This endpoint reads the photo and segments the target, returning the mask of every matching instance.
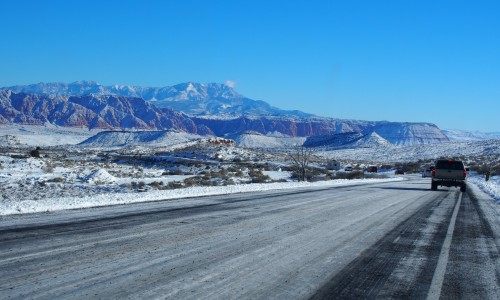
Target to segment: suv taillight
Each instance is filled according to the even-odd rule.
[[[464,169],[463,173],[464,177],[465,179],[467,175],[467,171]]]
[[[434,168],[432,171],[432,177],[434,177],[436,172]]]

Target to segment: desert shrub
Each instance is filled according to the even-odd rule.
[[[223,176],[222,172],[218,172],[215,171],[211,172],[209,176],[212,178],[222,178]]]
[[[361,179],[366,177],[366,174],[363,173],[363,171],[357,170],[350,172],[338,172],[330,175],[329,177],[332,179]]]
[[[193,186],[214,186],[219,185],[217,181],[212,179],[212,177],[208,175],[203,175],[205,176],[196,176],[184,179],[184,183],[186,187]]]
[[[364,172],[359,170],[354,170],[356,171],[348,172],[346,174],[346,179],[352,180],[353,179],[360,179],[365,178],[365,176]]]
[[[42,187],[46,187],[47,185],[45,181],[40,181],[39,180],[38,185]]]
[[[40,158],[40,149],[41,151],[40,147],[36,147],[36,149],[30,151],[30,155],[31,157]]]
[[[196,176],[194,177],[190,177],[183,180],[185,186],[188,187],[197,185],[197,181],[198,183],[201,179],[201,177],[200,176]]]
[[[156,182],[152,182],[148,185],[151,186],[152,188],[159,189],[160,189],[163,184],[163,182],[158,182],[154,181]]]
[[[478,165],[473,165],[475,166],[470,165],[470,170],[472,171],[476,171],[478,174],[483,175],[487,173],[488,172],[490,172],[491,175],[494,176],[500,175],[500,164],[495,165],[489,164],[482,164]]]
[[[264,175],[261,170],[251,170],[249,173],[250,178],[252,183],[263,183],[271,180],[271,179],[268,175]]]
[[[175,181],[171,181],[173,182],[168,182],[167,186],[166,184],[166,189],[178,189],[183,187],[183,184],[181,182]]]
[[[325,175],[329,173],[326,169],[314,168],[309,167],[304,169],[305,168],[300,168],[294,167],[296,168],[292,168],[291,174],[291,178],[295,180],[301,181],[304,180],[304,176],[306,181],[316,181],[315,177],[326,177],[320,175]],[[305,170],[305,175],[300,172],[304,172]]]
[[[226,170],[227,172],[231,172],[234,173],[240,170],[240,169],[235,166],[229,166]]]
[[[53,182],[58,183],[65,182],[66,180],[65,178],[61,177],[55,177],[57,178],[52,178],[45,181],[48,182]]]
[[[349,173],[345,172],[335,172],[337,173],[333,173],[329,175],[329,178],[333,180],[336,179],[347,179],[347,177]]]
[[[235,176],[239,177],[243,177],[244,175],[243,171],[240,169],[235,172]]]
[[[201,180],[201,185],[204,186],[216,186],[218,185],[217,181],[209,180],[203,180],[202,182]]]
[[[285,166],[281,167],[282,171],[287,171],[292,172],[296,170],[296,168],[292,166]]]
[[[282,182],[287,182],[287,180],[285,179],[276,179],[271,182],[279,182],[277,183]]]
[[[293,170],[292,172],[291,170],[291,175],[290,177],[295,180],[299,180],[300,177],[301,179],[301,175],[299,171],[295,170]]]
[[[223,180],[225,180],[229,179],[229,177],[226,170],[222,169],[221,171],[217,172],[211,172],[210,175],[211,178],[219,178]]]
[[[228,180],[224,180],[222,185],[226,186],[229,185],[235,185],[235,183],[233,179],[226,179]]]

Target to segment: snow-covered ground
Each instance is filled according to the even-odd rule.
[[[355,185],[378,182],[397,181],[405,180],[401,177],[393,177],[395,178],[377,179],[337,180],[316,182],[312,183],[306,182],[287,182],[260,184],[244,184],[228,186],[206,187],[194,187],[163,191],[150,191],[142,193],[105,193],[91,196],[50,198],[35,201],[33,200],[23,200],[19,201],[6,199],[0,202],[0,215],[21,214],[83,208],[116,205],[143,202],[186,198],[215,195],[271,190],[300,188],[317,187],[329,187],[336,186]]]
[[[136,146],[116,147],[102,147],[108,139],[87,147],[74,145],[97,133],[86,130],[46,126],[1,125],[0,130],[0,215],[25,213],[160,200],[271,189],[294,188],[308,186],[355,184],[367,181],[351,180],[333,180],[316,183],[302,183],[292,182],[286,149],[279,149],[278,145],[285,145],[286,137],[270,135],[249,135],[254,146],[261,149],[239,147],[229,140],[210,137],[205,138],[180,135],[175,132],[104,134],[100,136],[114,137],[112,146],[127,144],[125,140],[157,134],[163,138],[153,144],[139,142]],[[315,150],[314,166],[324,169],[327,159],[338,159],[343,166],[349,162],[363,170],[366,164],[374,163],[413,162],[441,157],[472,157],[476,165],[497,166],[500,153],[500,139],[475,142],[457,142],[403,147],[391,145],[381,145],[371,148],[332,150]],[[478,187],[500,202],[500,179],[496,175],[487,184],[483,177],[470,173],[469,182]],[[41,146],[42,158],[29,157],[29,153],[36,146]],[[264,144],[271,148],[271,138],[280,139],[276,149],[262,149]],[[392,177],[395,171],[390,165],[381,175],[385,177]],[[317,177],[323,180],[326,175],[322,173]],[[287,142],[297,142],[296,138]]]
[[[489,181],[485,181],[485,175],[470,174],[467,179],[468,183],[472,183],[478,186],[478,187],[497,201],[500,201],[500,176],[492,176]]]
[[[0,146],[0,215],[37,212],[129,203],[134,202],[159,200],[272,189],[295,188],[309,184],[292,182],[292,175],[286,155],[238,147],[224,139],[209,138],[173,146],[142,146],[118,148],[71,146],[43,147],[40,151],[40,157],[30,157],[30,151],[34,148],[21,145]],[[358,183],[355,181],[329,181],[325,183],[310,183],[311,186],[324,184],[331,185]],[[316,179],[321,180],[328,179],[325,173],[320,173]]]
[[[49,124],[42,126],[10,124],[12,125],[2,124],[0,127],[0,141],[6,137],[4,136],[15,137],[15,141],[11,141],[12,146],[18,143],[22,145],[33,146],[38,146],[42,147],[60,145],[75,145],[91,137],[100,132],[100,130],[90,130],[81,128],[61,127]]]

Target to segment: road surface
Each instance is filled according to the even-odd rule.
[[[364,298],[491,299],[500,296],[499,222],[491,201],[475,194],[471,189],[463,195],[457,188],[444,188],[432,193],[429,180],[414,177],[409,181],[318,189],[299,189],[209,197],[197,199],[156,202],[113,207],[21,216],[3,217],[0,221],[0,299],[54,298],[215,299],[320,299]]]

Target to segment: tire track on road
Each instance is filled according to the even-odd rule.
[[[453,209],[448,200],[455,199],[455,192],[437,194],[438,198],[425,205],[383,237],[376,245],[366,250],[339,272],[337,273],[309,299],[336,299],[373,298],[382,294],[386,297],[399,298],[425,298],[429,289],[431,281],[437,262],[442,243],[445,238]],[[435,257],[436,259],[427,259],[424,264],[420,266],[420,270],[412,270],[417,274],[414,281],[410,287],[390,284],[386,285],[392,273],[404,259],[417,252],[416,259],[423,257],[430,258]],[[431,221],[432,213],[445,209],[444,217],[439,224],[429,224],[434,227],[430,243],[419,248],[417,241],[422,238],[424,229]]]

